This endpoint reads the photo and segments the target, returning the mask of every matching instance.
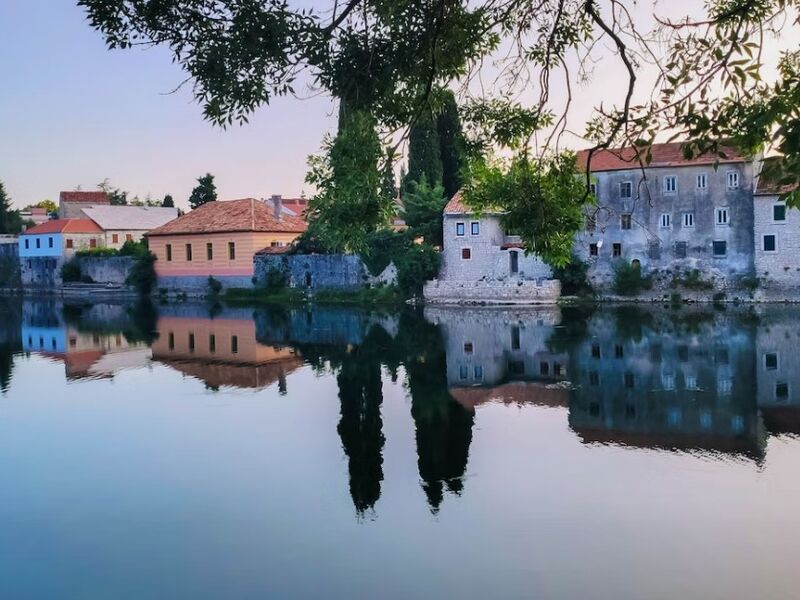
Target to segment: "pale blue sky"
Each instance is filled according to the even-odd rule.
[[[0,0],[0,177],[18,207],[47,198],[57,200],[58,192],[79,185],[91,190],[107,176],[111,183],[143,198],[148,192],[157,198],[171,192],[180,206],[185,204],[196,177],[208,171],[216,175],[220,199],[277,194],[291,197],[302,193],[307,156],[318,151],[324,133],[335,126],[333,105],[323,97],[303,101],[287,97],[259,110],[248,125],[223,131],[203,120],[200,106],[193,102],[189,88],[171,95],[165,95],[185,77],[163,49],[107,51],[101,35],[89,27],[75,0]]]

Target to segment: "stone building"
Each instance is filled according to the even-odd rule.
[[[553,302],[560,296],[560,284],[552,278],[552,270],[536,256],[526,254],[519,238],[504,231],[499,213],[487,212],[479,216],[474,214],[464,205],[460,192],[453,196],[444,209],[442,262],[438,278],[425,286],[424,295],[429,302],[542,303]]]
[[[785,195],[794,190],[791,186],[783,186],[776,182],[773,173],[763,172],[757,179],[754,195],[754,254],[755,274],[759,281],[758,298],[764,300],[796,299],[800,288],[800,263],[797,258],[800,254],[800,210],[788,207],[785,200]]]
[[[110,205],[110,201],[107,193],[102,191],[61,191],[59,197],[58,217],[61,219],[84,218],[83,209],[95,206],[106,205]]]
[[[103,247],[118,249],[122,247],[126,241],[140,242],[146,233],[171,221],[178,217],[178,212],[177,208],[142,206],[106,206],[100,205],[88,207],[82,210],[83,215],[98,224],[104,233]]]
[[[595,153],[591,161],[592,187],[597,199],[597,208],[587,215],[586,228],[576,238],[576,254],[589,263],[589,280],[599,289],[607,288],[612,280],[615,265],[620,262],[638,264],[646,271],[669,271],[673,274],[696,269],[719,288],[735,283],[738,278],[753,275],[753,162],[730,148],[724,148],[725,157],[707,154],[688,159],[684,157],[681,143],[653,144],[649,165],[642,167],[633,148],[606,150]],[[587,169],[588,151],[578,153],[579,168]]]

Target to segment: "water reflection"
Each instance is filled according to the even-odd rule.
[[[164,365],[213,391],[234,388],[255,392],[273,387],[284,395],[291,386],[292,375],[305,365],[335,383],[340,415],[335,426],[347,464],[349,492],[357,515],[374,515],[384,481],[384,385],[402,384],[408,397],[414,427],[419,486],[432,512],[438,512],[447,496],[464,494],[473,434],[483,405],[548,406],[562,411],[564,420],[582,443],[730,456],[764,462],[769,434],[800,434],[800,357],[793,350],[800,336],[793,308],[735,309],[644,307],[505,309],[430,309],[388,315],[341,309],[249,309],[186,304],[164,306],[115,304],[65,305],[58,301],[2,299],[0,333],[0,388],[6,392],[13,385],[14,355],[36,355],[63,362],[67,380],[112,378],[122,370]]]

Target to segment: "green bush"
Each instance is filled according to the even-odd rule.
[[[638,264],[631,264],[626,261],[620,261],[614,265],[614,275],[613,288],[615,293],[621,296],[635,296],[642,292],[651,288],[652,284],[651,278],[643,275],[641,268]]]
[[[137,256],[126,280],[126,284],[133,286],[142,295],[149,295],[154,287],[157,279],[154,266],[156,258],[154,254],[149,252],[146,254]]]
[[[438,275],[441,262],[441,254],[429,244],[417,244],[413,243],[394,259],[397,270],[397,279],[399,288],[407,295],[415,296],[420,294],[425,283]]]
[[[223,287],[221,282],[212,276],[209,276],[208,281],[209,290],[211,295],[215,296],[219,295]]]
[[[138,242],[131,240],[127,240],[117,253],[121,256],[141,256],[146,255],[149,251],[147,244],[144,240]]]
[[[61,275],[62,281],[66,283],[71,282],[79,282],[81,279],[81,270],[77,258],[74,257],[63,264],[61,270]]]
[[[553,268],[553,278],[560,280],[563,294],[569,296],[590,296],[594,294],[593,288],[588,279],[588,263],[582,260],[573,253],[570,263],[562,267]]]
[[[120,255],[120,251],[116,249],[108,247],[99,247],[95,248],[92,248],[75,251],[75,257],[112,257]]]
[[[265,286],[268,290],[275,291],[282,290],[288,286],[288,276],[283,269],[273,267],[268,270],[266,277]]]
[[[669,285],[674,289],[678,287],[682,287],[688,290],[703,291],[712,290],[714,287],[713,281],[703,280],[701,273],[698,269],[692,269],[681,275],[680,273],[675,275]]]
[[[742,288],[751,292],[755,291],[759,287],[760,283],[759,279],[756,277],[745,276],[740,279],[740,284]]]

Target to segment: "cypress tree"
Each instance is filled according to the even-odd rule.
[[[436,124],[440,148],[440,157],[442,168],[442,184],[446,198],[452,197],[462,185],[461,173],[465,162],[464,139],[463,132],[454,95],[449,89],[443,93],[443,103],[441,111],[438,115]]]
[[[411,182],[421,182],[423,174],[430,185],[438,185],[442,180],[442,164],[439,135],[436,124],[431,114],[421,116],[419,120],[411,127],[409,135],[409,155],[408,172],[402,186],[407,191]]]

